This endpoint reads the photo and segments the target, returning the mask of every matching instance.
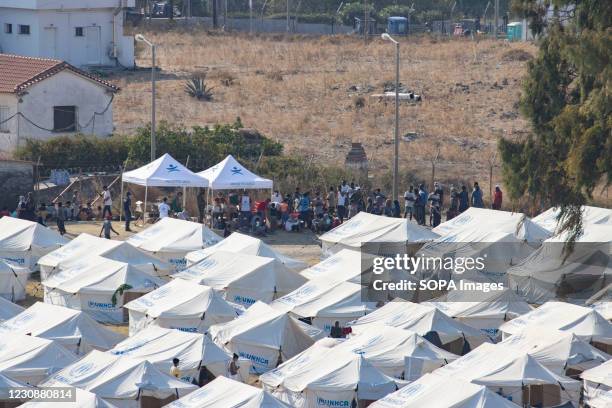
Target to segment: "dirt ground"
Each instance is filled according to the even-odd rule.
[[[308,230],[300,233],[290,233],[283,231],[277,231],[264,238],[264,241],[280,252],[288,256],[304,261],[310,265],[314,265],[320,261],[320,248],[316,236]],[[38,272],[31,277],[26,288],[27,296],[23,301],[17,302],[22,306],[27,307],[38,301],[42,301],[44,292],[40,280]],[[70,222],[66,223],[67,232],[66,236],[71,239],[82,233],[87,233],[97,236],[100,232],[102,222]],[[133,232],[124,232],[123,223],[117,222],[113,222],[113,228],[119,233],[118,237],[113,234],[113,239],[120,240],[124,240],[136,233],[141,231],[147,227],[132,226]],[[124,335],[128,336],[128,329],[127,325],[108,325],[109,328]],[[56,229],[52,224],[51,229]]]

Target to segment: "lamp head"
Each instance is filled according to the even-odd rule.
[[[391,38],[389,34],[387,33],[383,33],[381,36],[382,39],[387,41],[391,40]]]
[[[144,36],[141,34],[136,34],[134,38],[135,38],[136,41],[140,42],[144,42],[145,40]]]

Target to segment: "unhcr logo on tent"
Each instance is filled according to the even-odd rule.
[[[125,345],[125,348],[121,349],[111,350],[110,353],[114,355],[125,355],[130,353],[144,346],[149,341],[147,340],[143,340],[141,341],[137,341],[130,344],[129,343]]]
[[[173,291],[169,288],[165,287],[162,287],[150,293],[149,298],[152,300],[157,300],[165,297],[171,293]]]
[[[94,365],[92,362],[83,362],[85,363],[78,364],[71,368],[68,373],[68,377],[74,379],[81,377],[92,369]]]
[[[319,406],[334,407],[349,407],[351,403],[347,400],[336,400],[328,399],[320,397],[317,397],[317,405]]]
[[[12,319],[3,323],[4,328],[11,330],[17,329],[24,325],[32,319],[34,315],[30,313],[25,312],[18,315]]]
[[[116,309],[115,305],[111,303],[105,303],[93,301],[88,301],[88,307],[92,309],[112,310]]]
[[[177,172],[181,171],[180,170],[176,164],[169,164],[166,169],[169,173]]]
[[[243,175],[242,170],[241,168],[234,166],[231,170],[232,175]]]

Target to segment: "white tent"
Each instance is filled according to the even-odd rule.
[[[528,353],[544,366],[559,375],[567,375],[567,370],[580,371],[599,365],[612,357],[581,339],[571,332],[564,332],[536,327],[531,327],[510,337],[497,345],[500,350],[511,349]]]
[[[461,231],[478,230],[482,233],[487,232],[500,232],[514,234],[516,238],[525,241],[531,245],[536,246],[552,235],[549,231],[541,227],[523,214],[504,211],[470,207],[469,209],[452,219],[437,226],[432,231],[443,237],[457,233]]]
[[[40,257],[54,250],[69,242],[57,232],[34,222],[10,217],[2,217],[0,220],[0,257],[13,263],[27,268],[31,270],[35,270],[36,264]]]
[[[612,406],[612,360],[610,360],[605,363],[583,372],[580,376],[584,381],[584,401],[590,408],[608,408]]]
[[[394,253],[406,253],[409,245],[417,247],[421,244],[435,239],[439,236],[428,229],[402,218],[383,217],[365,212],[361,212],[344,223],[320,236],[324,256],[329,256],[343,249],[365,250],[369,253],[383,254]]]
[[[130,244],[145,251],[153,254],[165,261],[174,265],[176,271],[184,269],[186,265],[186,261],[185,257],[187,253],[211,246],[223,240],[205,225],[189,221],[166,217],[144,230],[130,237],[127,241]]]
[[[607,320],[612,320],[612,301],[600,301],[595,303],[590,306],[600,314]]]
[[[315,341],[323,336],[321,330],[301,322],[284,312],[276,310],[261,302],[257,302],[242,315],[236,319],[226,323],[211,326],[209,332],[213,341],[227,350],[252,361],[252,371],[257,374],[265,372],[275,367],[281,362],[294,356],[312,345]]]
[[[129,408],[144,407],[147,399],[162,400],[173,397],[177,398],[195,390],[197,386],[178,379],[158,369],[150,362],[123,356],[116,356],[109,353],[94,350],[81,359],[49,377],[44,382],[40,383],[40,387],[62,387],[71,386],[83,389],[91,392],[119,407]]]
[[[211,190],[250,189],[273,189],[273,184],[272,180],[263,178],[253,173],[240,164],[232,155],[228,155],[223,161],[197,174],[208,181]]]
[[[483,386],[452,378],[442,378],[438,376],[429,374],[370,405],[369,408],[408,408],[417,407],[442,408],[518,408],[519,406]]]
[[[77,357],[68,350],[63,347],[57,342],[52,340],[15,333],[8,335],[4,335],[0,336],[0,373],[6,375],[15,380],[33,385],[36,385],[50,375],[60,370],[76,361]]]
[[[377,329],[381,325],[386,325],[412,331],[435,343],[435,338],[438,337],[443,348],[457,354],[465,354],[465,341],[472,348],[490,340],[479,330],[466,325],[448,316],[432,305],[414,303],[402,301],[392,301],[380,308],[350,324],[353,333],[358,334]]]
[[[454,378],[485,386],[491,390],[511,399],[520,406],[523,402],[532,405],[553,406],[568,402],[577,403],[579,398],[580,383],[568,377],[558,375],[541,364],[533,357],[523,351],[510,352],[505,348],[500,348],[492,344],[484,344],[463,357],[440,368],[432,373],[447,379]]]
[[[322,406],[343,407],[350,407],[353,402],[371,401],[381,398],[397,389],[396,379],[386,375],[365,359],[363,355],[345,350],[338,350],[334,347],[320,354],[319,357],[307,362],[301,361],[294,362],[288,361],[288,365],[293,364],[293,369],[287,369],[282,372],[282,377],[275,379],[276,387],[265,387],[271,391],[273,395],[294,407],[305,408],[314,408]]]
[[[303,270],[300,274],[310,280],[325,280],[329,282],[339,282],[346,281],[359,284],[361,283],[361,275],[372,265],[369,260],[364,262],[366,254],[363,254],[359,251],[347,249],[343,249],[326,258],[315,265]]]
[[[187,267],[199,262],[211,254],[217,251],[221,251],[272,258],[286,267],[296,272],[299,272],[308,266],[305,262],[289,257],[277,251],[260,239],[234,231],[230,236],[224,239],[220,242],[207,248],[188,253],[185,257],[187,261]]]
[[[117,344],[109,353],[118,356],[127,356],[137,359],[143,359],[153,363],[161,372],[169,372],[173,358],[178,358],[182,379],[188,382],[197,381],[200,368],[205,367],[216,376],[226,375],[232,355],[222,349],[203,334],[185,332],[157,327],[149,327]],[[248,378],[250,363],[246,360],[239,362],[242,379],[245,383]]]
[[[594,310],[588,307],[584,307],[563,302],[548,302],[533,311],[506,323],[500,327],[504,339],[511,335],[518,333],[529,327],[535,327],[545,330],[549,330],[553,329],[573,333],[580,338],[590,342],[594,341],[612,345],[612,324]]]
[[[26,287],[30,274],[30,270],[25,267],[21,267],[16,264],[0,259],[0,297],[12,301],[17,301],[25,299],[26,295]]]
[[[216,290],[223,292],[226,300],[248,307],[257,301],[269,302],[294,290],[304,283],[306,279],[297,273],[285,268],[278,268],[273,258],[269,258],[222,251],[217,251],[195,264],[171,277],[186,280],[209,286]]]
[[[7,300],[0,296],[0,323],[4,321],[12,318],[25,310],[24,308],[14,303]]]
[[[0,406],[5,407],[9,407],[16,406],[20,401],[26,401],[20,399],[16,399],[14,395],[12,395],[11,391],[14,391],[18,388],[25,390],[33,389],[33,387],[27,384],[20,381],[15,380],[1,373],[0,374]]]
[[[307,282],[292,292],[276,300],[270,304],[273,308],[282,311],[289,312],[296,317],[310,319],[311,324],[329,333],[332,326],[338,321],[342,327],[349,322],[367,314],[375,309],[376,304],[372,302],[362,302],[361,285],[349,282],[331,282],[325,279],[315,279]]]
[[[590,226],[595,224],[606,225],[612,225],[612,209],[589,206],[582,206],[583,225]],[[560,213],[560,208],[553,207],[533,218],[532,221],[551,232],[556,232],[558,222],[557,218]]]
[[[26,408],[117,408],[116,406],[104,400],[95,394],[75,387],[72,391],[74,394],[75,401],[71,402],[64,401],[58,402],[43,402],[31,401],[19,406]]]
[[[0,336],[11,336],[15,334],[26,334],[57,341],[63,346],[77,354],[84,354],[93,349],[108,350],[122,340],[124,336],[108,329],[96,322],[85,313],[59,306],[38,302],[13,318],[0,324]]]
[[[164,285],[166,282],[160,278],[148,274],[126,263],[95,256],[88,258],[88,266],[81,268],[64,269],[43,282],[45,302],[87,312],[95,319],[102,322],[118,323],[127,322],[128,318],[127,312],[121,308],[126,302]]]
[[[181,279],[175,279],[161,287],[124,305],[129,312],[129,330],[130,336],[150,326],[176,329],[187,332],[206,333],[210,325],[229,321],[238,316],[241,310],[226,301],[211,288]]]
[[[89,263],[88,258],[92,256],[101,256],[108,259],[127,263],[152,275],[165,276],[169,274],[172,268],[169,264],[154,256],[136,248],[124,241],[109,240],[82,233],[63,247],[51,252],[39,259],[38,264],[40,268],[41,280],[46,280],[52,274],[61,270],[83,265]]]
[[[505,289],[500,291],[492,291],[488,293],[480,291],[472,291],[454,290],[450,291],[446,294],[427,303],[432,305],[439,309],[447,315],[472,327],[480,329],[492,338],[497,336],[499,327],[505,322],[527,313],[534,309],[514,292],[509,289]]]
[[[236,408],[240,407],[247,408],[290,408],[290,406],[273,397],[272,395],[258,388],[235,381],[225,377],[218,377],[214,381],[182,398],[166,406],[165,408]]]
[[[550,300],[559,299],[583,301],[612,283],[612,225],[595,225],[585,227],[583,235],[576,239],[572,253],[566,254],[564,250],[565,243],[568,239],[568,233],[564,233],[546,240],[539,249],[517,265],[508,270],[509,286],[523,296],[531,303],[541,304]]]

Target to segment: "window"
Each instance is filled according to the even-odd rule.
[[[5,133],[9,132],[9,123],[10,121],[8,120],[10,111],[8,107],[6,106],[0,106],[0,132],[4,132]]]
[[[75,36],[78,37],[82,37],[84,36],[83,27],[75,27]]]
[[[29,35],[30,33],[30,26],[28,25],[19,25],[19,34],[25,35]]]
[[[56,132],[72,132],[76,131],[76,106],[53,106],[54,114],[54,121],[53,130]]]
[[[8,23],[5,23],[4,28],[4,32],[7,34],[11,34],[12,32],[12,24]]]

